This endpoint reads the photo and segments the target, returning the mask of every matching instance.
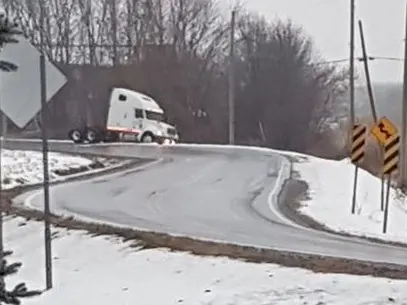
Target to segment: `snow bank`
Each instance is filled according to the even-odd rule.
[[[299,162],[294,163],[293,169],[299,172],[301,179],[306,181],[309,185],[309,200],[303,200],[300,212],[313,218],[333,230],[345,232],[357,235],[407,243],[407,207],[404,196],[397,194],[396,190],[391,189],[390,193],[389,216],[387,234],[382,234],[383,224],[383,213],[380,206],[381,190],[381,180],[360,168],[359,172],[356,211],[355,215],[351,214],[351,205],[353,184],[354,166],[349,160],[333,161],[308,156],[299,158]]]
[[[26,305],[84,305],[139,304],[148,305],[167,304],[256,305],[265,304],[282,305],[305,304],[350,304],[354,305],[371,304],[389,304],[389,298],[396,300],[390,304],[405,304],[407,297],[405,282],[357,276],[316,274],[304,270],[282,267],[272,264],[257,264],[241,262],[223,258],[204,258],[182,253],[171,252],[161,249],[152,249],[140,251],[125,244],[117,238],[102,237],[92,238],[82,232],[53,229],[54,289],[36,298],[23,300]],[[44,289],[43,224],[15,218],[5,221],[5,232],[6,248],[15,251],[9,262],[22,261],[23,266],[17,276],[8,279],[8,285],[12,286],[15,282],[26,281],[28,288]]]
[[[19,186],[37,184],[43,181],[42,152],[27,151],[9,150],[3,149],[1,153],[1,164],[2,186],[5,189],[10,189]],[[82,157],[71,156],[57,153],[49,152],[49,161],[50,177],[51,181],[61,180],[66,176],[73,173],[83,172],[95,169],[96,166],[101,167],[105,167],[113,165],[111,161],[103,159],[98,160],[94,160]]]

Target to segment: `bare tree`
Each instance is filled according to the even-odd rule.
[[[224,50],[228,42],[227,36],[228,28],[228,24],[220,14],[220,10],[216,1],[200,1],[172,0],[170,4],[169,27],[169,31],[168,36],[177,53],[178,58],[181,63],[182,69],[181,68],[184,86],[185,108],[188,112],[183,115],[190,117],[190,124],[198,124],[202,128],[207,130],[206,134],[219,134],[223,128],[219,123],[222,119],[222,109],[221,104],[225,102],[224,97],[219,90],[214,90],[219,81],[222,82],[219,72],[219,62],[224,54]],[[205,116],[197,115],[204,112]],[[202,140],[209,140],[206,136]],[[203,129],[201,132],[206,133]]]
[[[69,46],[74,43],[76,33],[74,32],[76,0],[61,1],[57,0],[48,1],[44,7],[45,15],[45,22],[43,34],[45,43],[44,48],[47,55],[51,60],[63,63],[70,63],[72,54]],[[23,1],[11,0],[2,0],[8,3],[9,9],[16,18],[21,26],[25,36],[29,38],[34,45],[39,45],[39,11],[41,2],[37,2],[28,0]]]
[[[132,38],[127,39],[134,42],[135,48],[136,66],[132,82],[134,88],[145,91],[160,99],[167,110],[168,114],[181,130],[184,139],[194,141],[210,141],[216,138],[220,141],[224,140],[224,127],[222,123],[225,111],[224,87],[225,81],[223,72],[222,61],[227,43],[227,34],[228,26],[220,12],[215,1],[211,0],[145,0],[139,4],[138,19],[134,20],[135,24]],[[126,31],[126,36],[131,35],[130,31]],[[128,6],[128,10],[135,7]]]
[[[310,136],[319,130],[322,122],[321,116],[325,117],[330,115],[329,111],[338,96],[343,92],[346,75],[343,71],[337,71],[336,67],[324,65],[315,55],[312,41],[306,34],[301,27],[296,26],[290,21],[278,21],[272,24],[257,16],[244,14],[239,23],[240,41],[238,49],[240,60],[238,71],[239,86],[238,117],[238,131],[240,140],[244,142],[252,138],[260,138],[259,122],[263,126],[267,145],[275,148],[304,151],[309,144]]]
[[[18,24],[11,20],[4,14],[0,14],[0,49],[4,48],[8,44],[17,43],[19,42],[18,38],[22,33],[18,26]],[[5,72],[12,72],[18,70],[18,64],[4,60],[0,60],[0,71]]]
[[[207,142],[226,142],[227,106],[227,91],[226,84],[228,35],[229,25],[222,14],[217,0],[114,0],[50,0],[47,4],[45,38],[47,55],[53,61],[65,64],[77,64],[70,72],[72,87],[69,98],[79,100],[75,105],[64,103],[64,120],[76,122],[82,112],[99,117],[94,121],[100,121],[106,109],[109,88],[113,86],[123,86],[142,91],[158,99],[165,109],[170,119],[178,125],[184,140]],[[266,145],[278,148],[302,150],[309,145],[310,139],[320,132],[334,114],[334,108],[337,98],[346,88],[343,83],[348,74],[335,66],[322,64],[314,49],[312,41],[301,28],[289,21],[270,23],[258,16],[241,11],[238,26],[237,65],[236,69],[237,85],[237,140],[242,143],[248,143],[259,138],[265,139]],[[21,22],[24,32],[34,44],[38,44],[38,3],[31,0],[0,0],[14,13]]]

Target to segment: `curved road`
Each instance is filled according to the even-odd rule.
[[[270,198],[281,168],[287,165],[287,159],[269,150],[258,151],[254,149],[180,145],[170,146],[150,146],[126,144],[96,145],[85,145],[77,146],[70,143],[51,142],[51,150],[56,151],[74,153],[89,153],[110,156],[159,158],[159,160],[138,170],[134,169],[88,180],[68,183],[51,187],[52,212],[57,213],[69,214],[121,225],[156,231],[255,246],[306,253],[310,253],[370,261],[386,262],[407,265],[407,250],[400,247],[372,243],[362,239],[344,237],[291,225],[288,221],[284,221],[276,208],[275,198]],[[42,208],[43,198],[41,191],[35,191],[16,198],[20,202],[29,199],[30,205],[36,208]],[[40,149],[40,143],[36,141],[8,141],[6,147],[14,149]]]

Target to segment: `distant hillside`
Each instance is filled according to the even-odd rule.
[[[373,85],[375,102],[377,113],[379,117],[383,116],[387,116],[391,120],[398,125],[402,124],[401,123],[401,115],[402,93],[402,84],[392,83],[377,83]],[[357,87],[355,91],[356,109],[356,116],[361,117],[367,116],[371,116],[370,106],[366,87]],[[349,105],[349,98],[346,94],[342,100],[342,102],[346,105],[346,109]]]
[[[382,84],[373,84],[375,103],[377,111],[379,117],[384,115],[386,116],[397,124],[401,124],[402,94],[402,84]],[[366,88],[358,88],[355,93],[356,97],[357,105],[357,115],[371,115],[369,100]]]

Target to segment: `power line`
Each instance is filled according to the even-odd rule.
[[[122,47],[130,48],[131,47],[137,47],[137,45],[133,44],[123,44],[117,43],[116,45],[113,43],[102,43],[104,44],[96,43],[66,43],[68,44],[62,43],[46,43],[46,46],[52,48],[62,47],[75,48],[85,48],[92,47],[101,48],[105,48]],[[31,44],[37,47],[41,45],[38,43],[33,43]]]
[[[375,60],[380,60],[397,61],[404,61],[404,59],[402,58],[393,57],[379,56],[368,56],[368,60],[374,61]],[[338,63],[347,62],[350,60],[347,58],[345,59],[340,59],[327,61],[321,62],[324,63],[328,64],[331,63],[333,64]],[[358,57],[354,59],[361,62],[365,61],[363,57]]]
[[[66,44],[62,43],[47,43],[46,46],[52,48],[60,47],[71,48],[87,48],[91,47],[96,48],[112,48],[116,47],[123,48],[132,48],[139,47],[135,44],[131,44],[127,43],[124,44],[118,43],[116,45],[112,43],[70,43]],[[378,60],[399,61],[403,61],[403,58],[386,56],[368,56],[368,60]],[[336,59],[332,60],[322,61],[321,64],[332,64],[337,63],[348,62],[349,60],[347,57],[342,59]],[[354,59],[361,62],[363,62],[363,57],[358,57]],[[41,45],[38,43],[31,43],[35,46],[38,47]]]

